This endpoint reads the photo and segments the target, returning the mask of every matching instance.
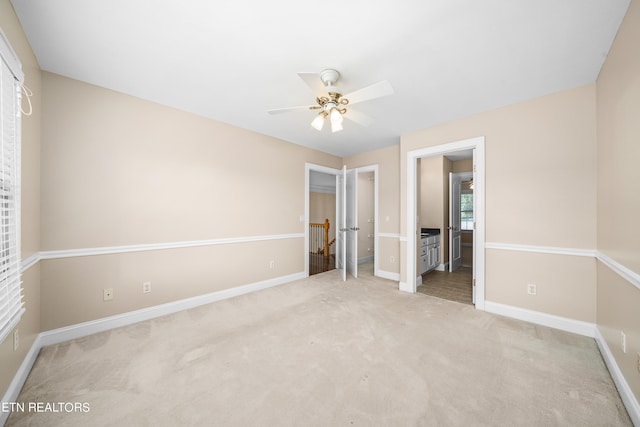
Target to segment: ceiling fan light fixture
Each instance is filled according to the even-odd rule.
[[[317,115],[311,123],[311,126],[315,129],[319,131],[321,131],[323,127],[324,121],[324,113],[319,113],[321,114]]]
[[[340,124],[342,123],[343,119],[342,115],[339,110],[335,107],[333,107],[330,112],[330,118],[332,125],[337,123]]]
[[[268,111],[269,114],[277,114],[285,112],[300,110],[314,110],[318,115],[311,121],[311,126],[319,132],[323,129],[325,121],[329,121],[333,132],[343,131],[343,117],[347,112],[346,106],[393,94],[393,89],[388,81],[382,81],[359,89],[343,96],[342,90],[336,84],[340,77],[340,73],[334,69],[325,69],[318,73],[297,73],[316,94],[316,103],[312,105],[277,109]],[[366,115],[350,109],[349,119],[363,126],[369,126],[374,120]],[[322,87],[319,88],[315,78],[321,79]]]

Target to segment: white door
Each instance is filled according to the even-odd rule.
[[[343,281],[346,281],[346,257],[347,253],[346,242],[346,229],[346,182],[346,166],[344,166],[341,173],[336,174],[336,268],[340,273]]]
[[[461,174],[451,173],[449,175],[449,271],[452,272],[458,269],[461,265],[461,209],[460,205],[461,187],[462,178]]]
[[[449,271],[452,272],[459,268],[462,264],[461,255],[461,249],[462,245],[461,238],[461,186],[462,182],[471,180],[473,177],[473,172],[465,172],[461,173],[450,173],[449,184]]]
[[[357,263],[358,255],[358,213],[357,209],[358,193],[358,180],[357,169],[353,169],[346,171],[346,233],[346,244],[347,272],[351,274],[354,278],[357,278],[358,262]]]
[[[473,227],[472,248],[472,302],[475,307],[476,304],[476,243],[476,230],[475,221],[477,209],[476,208],[476,201],[477,197],[473,196],[473,213],[474,223]],[[472,183],[476,181],[476,174],[475,172],[476,168],[475,163],[476,155],[476,151],[474,148],[473,153],[473,171],[471,177]],[[470,188],[473,189],[473,184]]]

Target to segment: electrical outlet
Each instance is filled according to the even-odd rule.
[[[275,267],[275,261],[273,260],[272,259],[269,263],[269,268],[272,269]]]
[[[527,287],[527,294],[530,295],[534,296],[537,295],[537,286],[534,284],[528,284]]]
[[[627,352],[626,347],[626,335],[623,330],[622,332],[621,330],[621,346],[623,353],[625,353]]]
[[[390,256],[390,263],[394,264],[395,262],[395,258],[394,256]]]
[[[17,351],[17,350],[19,346],[19,330],[16,328],[13,334],[13,351]]]
[[[103,290],[103,301],[106,301],[113,300],[114,293],[113,292],[113,288],[107,288]]]
[[[145,282],[142,284],[143,292],[143,293],[147,293],[151,292],[151,282]]]

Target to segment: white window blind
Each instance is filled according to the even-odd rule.
[[[19,321],[24,310],[23,306],[20,267],[20,160],[21,141],[20,108],[22,72],[18,61],[3,35],[0,32],[0,135],[1,139],[0,154],[0,343],[4,340]]]

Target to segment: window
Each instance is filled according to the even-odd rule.
[[[461,196],[461,230],[473,230],[474,217],[473,206],[473,191],[467,190],[463,190]]]
[[[24,310],[23,306],[20,269],[20,134],[21,130],[19,105],[21,97],[20,89],[23,76],[19,60],[0,31],[0,191],[0,342],[2,342],[17,324]]]

